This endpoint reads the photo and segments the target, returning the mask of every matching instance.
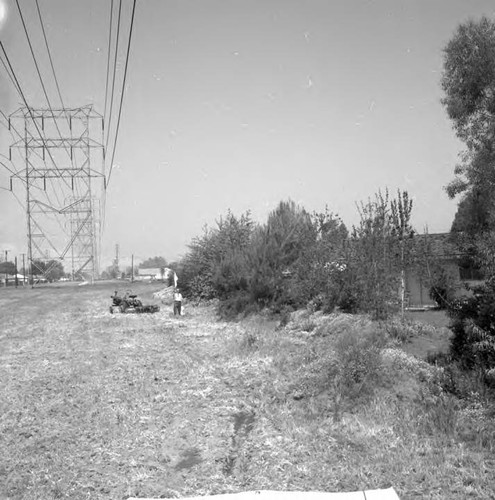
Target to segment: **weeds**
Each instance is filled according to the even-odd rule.
[[[382,327],[388,334],[389,338],[400,343],[405,343],[416,337],[430,335],[435,332],[435,327],[430,325],[408,319],[406,318],[396,317],[382,322]]]
[[[105,289],[49,295],[34,291],[31,298],[44,306],[31,310],[23,295],[8,297],[15,314],[7,317],[0,343],[0,449],[0,497],[13,499],[100,499],[204,495],[253,489],[342,491],[394,486],[401,499],[491,498],[494,487],[492,472],[495,424],[485,399],[477,393],[464,400],[444,389],[445,368],[428,364],[401,351],[377,324],[366,319],[334,314],[296,313],[284,328],[276,328],[275,322],[260,317],[245,319],[234,324],[219,322],[212,307],[190,308],[189,318],[180,325],[164,311],[151,317],[107,314]],[[65,298],[64,312],[53,311],[57,300]],[[307,324],[315,324],[313,331],[303,333],[301,328]]]

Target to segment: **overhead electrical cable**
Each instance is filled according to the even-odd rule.
[[[52,72],[55,82],[60,102],[63,109],[65,109],[65,105],[62,96],[60,88],[56,74],[52,58],[48,43],[46,34],[39,4],[38,0],[35,0],[39,19],[41,25],[43,36],[49,59]],[[68,123],[70,119],[66,116]]]
[[[38,0],[35,0],[39,19],[43,35],[44,40],[50,63],[51,68],[57,91],[58,96],[63,110],[66,109],[65,105],[56,73],[54,64],[53,60],[49,46],[45,28],[41,11]],[[72,165],[77,168],[77,156],[69,155],[71,160]],[[70,119],[65,112],[65,117],[70,129],[71,127]],[[79,187],[76,183],[75,188],[78,197],[80,197],[79,191]],[[57,128],[60,136],[61,136],[59,129]]]
[[[14,135],[14,131],[21,141],[25,139],[12,123],[9,123],[9,119],[1,109],[0,113],[5,120],[7,121],[7,125],[0,121],[0,124],[4,126],[10,133],[15,143],[17,139]],[[18,175],[25,169],[23,169],[15,171],[15,177],[19,178],[22,182],[26,181]],[[34,152],[42,161],[43,159],[41,153],[35,149]],[[15,166],[13,161],[9,158],[2,154],[0,154],[3,157]],[[33,187],[43,192],[42,188],[33,184],[32,188]],[[21,156],[22,159],[25,160],[26,159]],[[20,150],[17,147],[16,150]]]
[[[41,84],[48,106],[60,140],[63,142],[62,135],[43,81],[27,29],[18,0],[16,2],[25,33]],[[66,109],[63,100],[50,51],[38,0],[36,0],[38,15],[42,30],[44,40],[57,90],[58,96],[62,106],[62,109]],[[66,145],[64,145],[64,149],[70,161],[72,166],[77,168],[75,157],[69,151]],[[69,184],[69,181],[63,175],[62,178],[68,188],[75,189],[77,195],[79,196],[79,188],[78,184]],[[66,201],[62,204],[59,197],[57,189],[54,187],[53,192],[58,205],[60,206],[65,205]],[[66,114],[65,117],[70,128],[70,121]],[[46,194],[47,199],[50,200],[50,195]],[[61,225],[58,219],[57,222]]]
[[[122,0],[119,0],[119,7],[117,23],[117,29],[115,46],[115,50],[113,68],[113,74],[111,91],[110,96],[110,100],[108,118],[108,126],[106,126],[107,135],[105,145],[105,152],[108,148],[108,146],[113,105],[116,72],[119,40],[121,18]]]
[[[20,93],[20,90],[17,85],[3,57],[0,57],[2,64],[3,65],[8,76],[17,92]]]
[[[112,36],[113,16],[114,4],[114,0],[111,0],[110,14],[109,31],[108,47],[107,60],[106,82],[105,89],[104,111],[104,120],[105,122],[106,115],[108,95],[108,89],[109,79],[110,65],[111,43]]]
[[[119,128],[120,124],[123,104],[123,100],[125,92],[125,87],[127,75],[130,51],[135,14],[136,0],[133,0],[133,7],[132,11],[128,42],[124,72],[123,78],[122,89],[117,122],[114,142],[111,159],[110,166],[109,174],[107,184],[106,182],[108,188],[113,168],[113,163],[117,144]]]
[[[49,155],[55,167],[58,168],[48,148],[46,148],[46,143],[44,138],[34,117],[32,110],[27,101],[20,85],[17,77],[14,71],[11,63],[2,41],[0,39],[0,48],[6,60],[15,82],[15,86],[19,93],[30,117],[37,131],[39,136]]]
[[[6,169],[14,176],[17,175],[17,172],[14,172],[16,171],[12,169],[4,163],[5,162],[0,161],[0,164]]]
[[[23,92],[18,79],[13,68],[10,60],[7,53],[2,41],[0,39],[0,48],[11,72],[15,82],[15,86],[19,93],[23,101],[29,115],[34,125],[42,143],[48,154],[56,170],[60,173],[60,170],[53,157],[49,148],[47,147],[45,139],[34,116],[31,108],[27,102],[26,98]],[[58,196],[57,192],[55,190],[55,194],[59,203]],[[66,182],[68,180],[64,179]]]
[[[104,138],[103,136],[104,147],[103,151],[104,155],[104,171],[105,179],[103,192],[102,213],[102,222],[100,226],[99,238],[101,242],[102,234],[104,229],[106,216],[106,168],[107,149],[109,140],[110,128],[112,112],[115,81],[117,60],[120,29],[121,10],[122,6],[122,0],[120,0],[117,22],[117,30],[115,44],[115,51],[113,68],[112,87],[109,103],[110,108],[107,114],[108,93],[108,89],[110,68],[111,44],[113,25],[113,17],[114,5],[112,0],[111,3],[108,52],[107,57],[107,69],[104,112]]]
[[[19,0],[16,0],[16,3],[21,20],[28,43],[30,50],[43,91],[46,100],[56,128],[60,138],[63,141],[62,135],[59,128],[58,124],[53,111],[53,108],[50,101],[39,67],[25,22],[19,2]],[[72,163],[72,156],[66,146],[64,148]],[[68,180],[62,177],[68,187],[69,187]]]

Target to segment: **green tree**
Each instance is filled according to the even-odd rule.
[[[201,299],[209,299],[228,295],[230,291],[238,288],[239,269],[243,267],[242,261],[232,266],[233,261],[237,258],[244,258],[250,243],[251,236],[254,226],[249,211],[238,217],[228,210],[227,215],[218,220],[214,229],[205,225],[202,235],[193,239],[189,247],[189,251],[182,260],[180,272],[180,285],[188,295]]]
[[[485,233],[493,227],[492,213],[491,209],[493,193],[488,190],[482,190],[474,188],[465,194],[459,203],[451,228],[451,233],[461,233],[465,234],[471,238],[474,236]]]
[[[401,275],[400,286],[401,314],[404,315],[405,305],[406,275],[406,271],[411,261],[411,241],[414,235],[414,231],[410,222],[413,205],[413,201],[409,197],[408,192],[398,190],[396,199],[391,200],[390,206],[391,212],[391,236],[395,239],[398,246],[398,256],[400,263],[400,271]]]
[[[113,264],[109,266],[102,272],[102,278],[105,279],[117,279],[121,274],[119,269],[117,265],[116,267],[115,264]]]
[[[317,237],[317,233],[310,214],[304,209],[291,200],[281,202],[269,215],[266,224],[258,228],[253,237],[250,258],[252,273],[250,281],[250,289],[254,300],[262,306],[269,305],[278,309],[285,305],[300,306],[311,297],[301,292],[299,276],[305,260],[309,259],[310,249],[314,247]]]
[[[65,276],[63,265],[60,261],[56,260],[40,261],[42,260],[33,260],[32,265],[32,274],[35,276],[42,276],[51,282],[56,281]]]
[[[471,20],[459,26],[444,50],[444,69],[442,79],[442,88],[445,96],[442,101],[451,120],[457,135],[465,145],[466,149],[461,156],[461,161],[454,169],[455,179],[447,186],[447,192],[450,197],[461,196],[452,229],[460,253],[471,255],[473,265],[488,268],[495,268],[493,252],[489,251],[494,239],[493,231],[495,226],[495,201],[493,195],[495,184],[495,22],[487,17],[483,17],[477,21]]]
[[[392,269],[390,241],[390,212],[388,191],[384,195],[380,192],[375,195],[374,199],[369,199],[366,203],[362,202],[358,207],[360,218],[359,225],[354,226],[351,234],[349,264],[350,269],[347,293],[353,296],[351,303],[353,307],[363,311],[368,311],[378,318],[385,317],[388,313],[388,306],[397,284],[396,276]]]
[[[345,284],[346,254],[346,248],[348,237],[348,232],[346,226],[338,216],[330,212],[327,206],[324,211],[312,214],[313,231],[316,237],[309,240],[295,266],[294,287],[303,301],[307,303],[311,300],[316,308],[322,308],[326,312],[332,311],[339,301]]]
[[[412,260],[412,237],[414,233],[410,223],[412,203],[407,192],[398,192],[397,198],[390,200],[388,190],[383,193],[379,191],[373,198],[359,205],[360,221],[358,226],[353,227],[349,246],[347,278],[348,282],[346,290],[349,308],[370,312],[377,318],[384,318],[397,307],[398,303],[404,304],[405,272]]]
[[[9,261],[5,261],[0,263],[0,274],[7,274],[14,275],[15,273],[15,264]]]
[[[451,328],[454,334],[451,345],[451,352],[465,367],[480,370],[488,377],[495,367],[495,310],[493,306],[495,295],[495,252],[494,211],[493,189],[495,185],[495,22],[485,16],[477,21],[469,21],[459,26],[445,49],[444,70],[442,80],[442,87],[445,94],[443,101],[457,135],[466,147],[454,172],[456,176],[446,189],[450,197],[462,194],[452,229],[462,253],[466,253],[473,263],[481,266],[489,273],[485,284],[475,289],[472,297],[464,297],[448,303],[448,311],[452,319]]]
[[[447,191],[450,197],[476,189],[483,193],[489,186],[493,187],[495,179],[495,152],[494,148],[495,112],[495,22],[483,16],[478,22],[472,20],[460,25],[444,50],[444,66],[442,78],[442,88],[445,95],[442,101],[453,124],[456,134],[467,148],[461,158],[461,162],[455,169],[456,178],[448,186]]]

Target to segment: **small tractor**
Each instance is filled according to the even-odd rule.
[[[112,304],[109,309],[110,313],[112,314],[116,312],[125,313],[154,313],[159,311],[160,307],[156,305],[143,305],[136,295],[129,291],[127,291],[123,297],[119,296],[117,291],[110,297],[112,300]]]

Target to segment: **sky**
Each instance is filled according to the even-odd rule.
[[[101,254],[102,268],[111,263],[117,243],[122,263],[160,255],[172,262],[186,253],[188,244],[230,209],[235,215],[250,210],[254,220],[262,223],[281,200],[292,199],[310,212],[328,209],[340,216],[349,228],[359,220],[356,203],[374,196],[378,190],[407,190],[414,201],[412,221],[417,231],[448,232],[458,203],[447,198],[444,188],[450,180],[463,145],[457,140],[441,102],[442,50],[460,23],[485,15],[495,17],[493,0],[177,0],[137,0],[121,120],[111,177],[107,188]],[[92,104],[97,112],[104,113],[111,0],[39,0],[59,86],[67,107]],[[14,0],[0,0],[5,10],[0,36],[31,107],[47,107]],[[21,184],[12,193],[0,188],[0,251],[8,249],[11,256],[26,252],[25,190]],[[51,101],[57,102],[56,89],[40,28],[35,0],[19,0]],[[114,112],[111,119],[115,127],[133,1],[123,0]],[[0,108],[7,116],[21,105],[19,95],[0,66]],[[0,153],[7,155],[12,138],[4,126],[0,127]],[[0,187],[9,188],[9,173],[0,166]]]

